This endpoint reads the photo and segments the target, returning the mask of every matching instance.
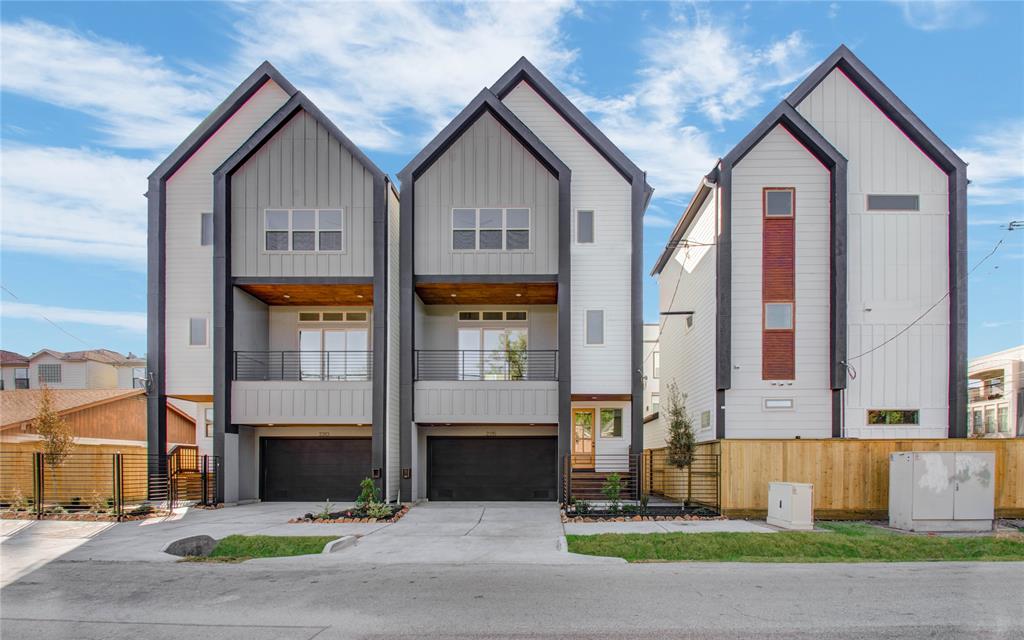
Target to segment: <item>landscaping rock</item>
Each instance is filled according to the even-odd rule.
[[[163,552],[180,557],[193,556],[199,556],[204,557],[209,555],[217,544],[217,540],[207,535],[198,535],[182,538],[168,543],[162,550]]]

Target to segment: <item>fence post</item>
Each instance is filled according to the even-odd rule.
[[[202,455],[201,475],[202,491],[201,490],[202,502],[203,505],[209,505],[208,494],[208,455]]]
[[[41,519],[43,513],[44,487],[44,464],[43,453],[39,452],[34,452],[33,457],[33,495],[34,505],[37,519]]]
[[[687,467],[687,497],[686,504],[692,504],[692,466],[694,461],[691,457],[691,460]]]
[[[118,452],[112,454],[113,478],[113,505],[115,519],[120,522],[123,518],[123,477],[122,454]]]

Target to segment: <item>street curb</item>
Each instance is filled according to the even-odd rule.
[[[328,554],[340,551],[354,545],[357,541],[357,536],[348,535],[326,543],[321,553],[324,554]]]

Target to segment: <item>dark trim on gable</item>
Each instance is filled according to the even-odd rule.
[[[261,88],[269,81],[274,81],[286,94],[293,95],[298,91],[273,65],[265,61],[244,80],[149,176],[147,196],[148,201],[147,338],[147,373],[149,377],[147,416],[147,445],[149,453],[162,456],[166,453],[166,412],[164,408],[167,399],[165,374],[166,364],[166,250],[166,181],[206,142]],[[159,471],[160,458],[151,458],[150,471]],[[218,474],[218,491],[223,492],[222,474]],[[216,423],[215,432],[223,433],[222,423]]]
[[[830,176],[830,332],[830,365],[829,384],[832,389],[844,389],[846,385],[845,363],[847,344],[847,302],[846,298],[847,268],[846,240],[847,232],[847,159],[789,104],[783,101],[770,113],[735,147],[721,161],[719,184],[721,188],[720,205],[721,209],[716,268],[717,311],[716,318],[716,388],[722,393],[721,402],[725,400],[724,390],[731,388],[732,270],[731,229],[732,173],[735,166],[767,135],[777,126],[782,126],[789,133],[829,170]],[[717,426],[717,438],[725,438],[725,411],[720,405]]]
[[[824,61],[787,97],[786,102],[795,108],[836,68],[846,75],[912,142],[948,176],[949,212],[948,238],[949,252],[949,346],[948,437],[968,437],[967,412],[967,257],[966,248],[967,188],[966,163],[947,145],[883,82],[845,45],[841,45]]]

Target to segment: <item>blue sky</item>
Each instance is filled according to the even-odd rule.
[[[586,111],[648,174],[656,193],[645,221],[645,267],[649,269],[702,174],[840,43],[846,43],[941,137],[969,161],[969,247],[972,266],[1005,237],[1004,245],[970,279],[969,354],[978,355],[1024,343],[1024,230],[1006,234],[1007,221],[1024,219],[1024,5],[1017,3],[669,3],[417,4],[23,3],[3,3],[0,74],[2,219],[0,223],[0,347],[28,354],[44,346],[64,350],[98,347],[145,352],[145,178],[160,160],[263,59],[271,60],[387,172],[394,174],[482,87],[491,85],[521,54],[528,57]],[[645,288],[646,320],[657,321],[656,284],[650,279]]]

